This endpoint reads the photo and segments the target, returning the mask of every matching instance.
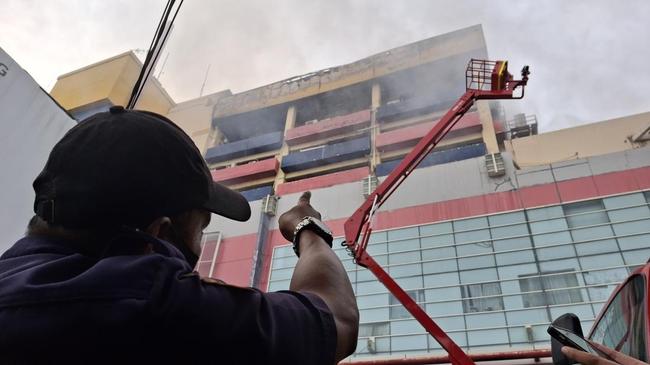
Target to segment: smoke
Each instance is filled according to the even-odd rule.
[[[476,0],[415,0],[407,1],[333,0],[326,1],[276,0],[225,1],[193,0],[184,3],[161,61],[170,52],[160,80],[177,102],[198,97],[209,64],[210,68],[204,94],[227,89],[239,92],[297,75],[351,62],[388,49],[476,24],[482,24],[490,58],[510,60],[511,73],[516,74],[525,63],[531,65],[531,78],[525,100],[504,103],[509,115],[519,112],[537,114],[541,132],[650,110],[650,78],[645,65],[650,54],[650,1],[636,0],[615,3],[606,0],[588,1],[549,0],[544,2],[495,0],[488,2]],[[0,13],[0,44],[48,90],[53,84],[56,76],[129,49],[147,48],[164,4],[158,1],[125,1],[103,2],[73,1],[60,3],[8,0]]]

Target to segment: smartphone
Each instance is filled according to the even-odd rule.
[[[586,352],[608,359],[608,356],[591,345],[590,343],[580,336],[574,333],[562,328],[551,325],[548,327],[547,332],[554,338],[564,345]]]

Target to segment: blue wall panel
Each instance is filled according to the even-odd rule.
[[[279,149],[282,145],[283,141],[283,132],[273,132],[233,142],[215,146],[207,150],[205,157],[206,161],[210,163],[220,162],[223,161],[248,155]]]
[[[364,137],[323,146],[319,148],[301,152],[293,152],[284,157],[282,161],[282,168],[284,172],[292,172],[352,159],[365,156],[370,152],[370,140],[368,135]]]
[[[477,144],[472,144],[432,153],[425,157],[418,166],[418,168],[436,165],[478,157],[486,154],[486,148],[484,143],[475,143]],[[403,159],[399,159],[378,164],[375,171],[377,176],[388,176],[393,170]]]
[[[253,201],[261,199],[270,194],[272,194],[273,187],[271,186],[262,186],[264,187],[260,187],[242,191],[239,192],[249,201]]]

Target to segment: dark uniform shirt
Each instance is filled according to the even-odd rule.
[[[333,364],[336,346],[336,330],[332,314],[324,302],[315,294],[286,291],[270,293],[203,280],[191,270],[179,251],[168,243],[159,241],[152,254],[141,254],[113,248],[100,254],[66,243],[40,237],[27,237],[20,240],[0,258],[0,363],[106,363],[259,364]],[[122,247],[130,247],[134,238],[121,239]]]

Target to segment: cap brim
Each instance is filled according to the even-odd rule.
[[[209,200],[204,204],[204,208],[216,214],[238,221],[247,221],[250,217],[251,213],[250,206],[246,198],[239,193],[232,190],[218,183],[213,182],[211,187]]]

